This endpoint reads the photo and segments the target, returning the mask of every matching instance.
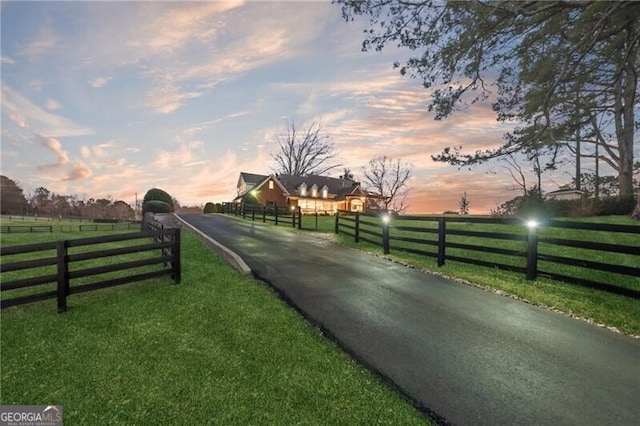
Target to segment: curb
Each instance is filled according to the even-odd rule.
[[[237,254],[204,233],[183,220],[173,212],[172,214],[183,226],[187,228],[201,241],[221,257],[228,263],[241,273],[246,275],[252,273],[252,271],[243,259]]]

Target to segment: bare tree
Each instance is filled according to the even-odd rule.
[[[321,175],[342,165],[333,163],[337,155],[334,145],[329,140],[329,136],[322,133],[322,124],[315,122],[305,128],[297,128],[293,120],[286,124],[286,130],[275,137],[279,147],[279,152],[272,154],[272,158],[276,161],[277,167],[273,170],[279,173],[300,176],[311,174]]]
[[[468,215],[469,213],[469,208],[470,202],[467,195],[467,192],[465,191],[458,201],[459,207],[459,211],[461,215]]]
[[[409,207],[406,201],[407,196],[409,192],[408,182],[412,175],[413,165],[400,159],[393,159],[386,156],[380,156],[369,161],[368,165],[363,167],[364,183],[367,190],[384,198],[382,202],[382,207],[386,210],[391,210],[398,213],[404,211]]]

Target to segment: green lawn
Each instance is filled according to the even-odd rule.
[[[183,232],[182,283],[174,286],[170,278],[154,280],[70,296],[68,313],[57,314],[55,300],[9,308],[1,312],[1,404],[63,404],[65,424],[363,424],[424,424],[428,421],[409,403],[321,335],[263,284],[238,273],[207,249],[189,233]],[[2,244],[7,244],[7,234],[2,234]]]

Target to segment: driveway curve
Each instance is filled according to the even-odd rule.
[[[241,256],[256,276],[272,285],[310,319],[329,332],[350,353],[397,386],[406,395],[441,421],[464,425],[564,424],[569,425],[637,425],[640,420],[640,341],[572,318],[435,275],[429,274],[325,240],[276,227],[220,215],[182,215],[182,219]]]

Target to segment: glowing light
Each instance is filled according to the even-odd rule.
[[[528,220],[527,223],[526,222],[528,228],[532,229],[537,227],[538,226],[538,222],[536,220],[532,219],[530,220]]]
[[[389,223],[391,218],[390,215],[387,214],[382,216],[382,219],[385,224],[388,224]]]

